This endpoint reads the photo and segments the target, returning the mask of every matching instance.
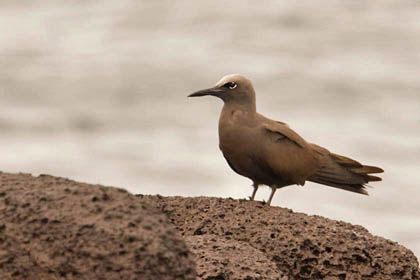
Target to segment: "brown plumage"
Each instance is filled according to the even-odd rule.
[[[214,87],[193,93],[189,97],[212,95],[220,98],[225,102],[219,120],[219,146],[230,167],[237,173],[250,178],[253,182],[254,190],[250,200],[254,200],[258,186],[263,184],[272,187],[272,192],[267,203],[270,204],[277,188],[295,184],[303,186],[306,180],[353,192],[367,195],[366,184],[372,181],[381,181],[380,177],[370,175],[384,171],[379,167],[364,165],[352,159],[333,153],[322,147],[307,142],[288,126],[287,124],[269,119],[256,112],[255,91],[250,81],[246,77],[236,74],[224,76]]]

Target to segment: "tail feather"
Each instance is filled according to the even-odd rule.
[[[368,192],[366,190],[366,185],[360,184],[353,184],[335,183],[330,181],[326,181],[321,178],[315,178],[311,179],[307,179],[310,181],[325,185],[332,187],[341,189],[357,193],[365,195],[368,195]]]
[[[381,177],[370,175],[377,173],[382,173],[383,169],[373,166],[364,165],[352,159],[336,154],[331,153],[327,150],[314,144],[313,147],[321,157],[322,165],[315,173],[307,178],[307,180],[329,186],[342,189],[353,192],[368,195],[366,189],[367,183],[374,181],[382,181]]]
[[[382,178],[377,176],[369,175],[368,176],[368,182],[375,181],[382,181]]]
[[[384,171],[381,168],[373,166],[368,166],[366,165],[359,168],[351,168],[351,171],[357,173],[361,174],[376,173],[381,173]]]
[[[345,167],[361,167],[364,166],[360,163],[354,160],[347,157],[332,153],[330,153],[330,156],[339,164]]]

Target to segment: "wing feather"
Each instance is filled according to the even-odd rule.
[[[286,124],[284,123],[278,122],[274,122],[269,124],[264,124],[264,128],[267,132],[276,134],[282,137],[286,138],[297,145],[298,146],[302,148],[306,147],[307,144],[305,140],[301,137]]]

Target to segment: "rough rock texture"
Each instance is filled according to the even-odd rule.
[[[195,267],[191,255],[184,242],[173,226],[168,223],[166,216],[157,209],[123,190],[79,183],[70,180],[48,176],[33,177],[25,174],[9,174],[0,172],[0,279],[102,279],[195,279]]]
[[[215,235],[195,235],[186,237],[187,244],[196,256],[197,272],[198,279],[224,279],[247,280],[256,280],[271,279],[286,280],[289,278],[278,271],[275,263],[271,261],[261,252],[246,243],[229,238],[220,237]]]
[[[201,279],[205,280],[314,279],[420,279],[418,261],[411,251],[394,242],[369,234],[367,230],[361,227],[316,216],[309,216],[278,207],[270,207],[260,202],[203,197],[191,198],[132,195],[121,189],[85,184],[50,176],[33,177],[26,174],[10,174],[0,172],[0,279],[147,279]],[[179,233],[170,222],[178,228]]]
[[[225,248],[229,246],[227,238],[232,240],[232,247],[238,240],[242,244],[247,244],[264,254],[270,263],[262,263],[256,262],[249,268],[255,271],[264,271],[268,273],[267,267],[275,263],[278,271],[283,271],[287,273],[290,279],[335,279],[340,280],[347,279],[419,279],[419,263],[411,251],[396,243],[386,239],[372,235],[363,227],[315,216],[310,216],[282,208],[266,206],[260,202],[215,198],[192,198],[149,196],[138,196],[143,200],[155,204],[169,215],[171,220],[187,239],[189,244],[197,254],[196,261],[200,264],[199,271],[203,273],[205,258],[209,258],[208,266],[212,267],[211,262],[215,258],[212,250],[197,250],[203,241],[198,238],[196,246],[190,237],[213,235],[216,243],[221,243]],[[205,277],[201,279],[235,279],[225,275],[220,274],[218,278]],[[240,259],[242,250],[250,251],[241,247],[236,259]],[[262,259],[262,255],[258,254],[255,259]],[[244,263],[250,263],[246,256]],[[274,277],[268,277],[264,279],[278,279]]]

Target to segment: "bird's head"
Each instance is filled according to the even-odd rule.
[[[255,106],[255,92],[253,87],[251,81],[244,76],[237,74],[231,74],[225,76],[213,87],[206,89],[200,90],[196,92],[189,95],[188,97],[196,97],[205,96],[209,95],[218,97],[222,99],[225,103],[238,104],[247,104]]]

